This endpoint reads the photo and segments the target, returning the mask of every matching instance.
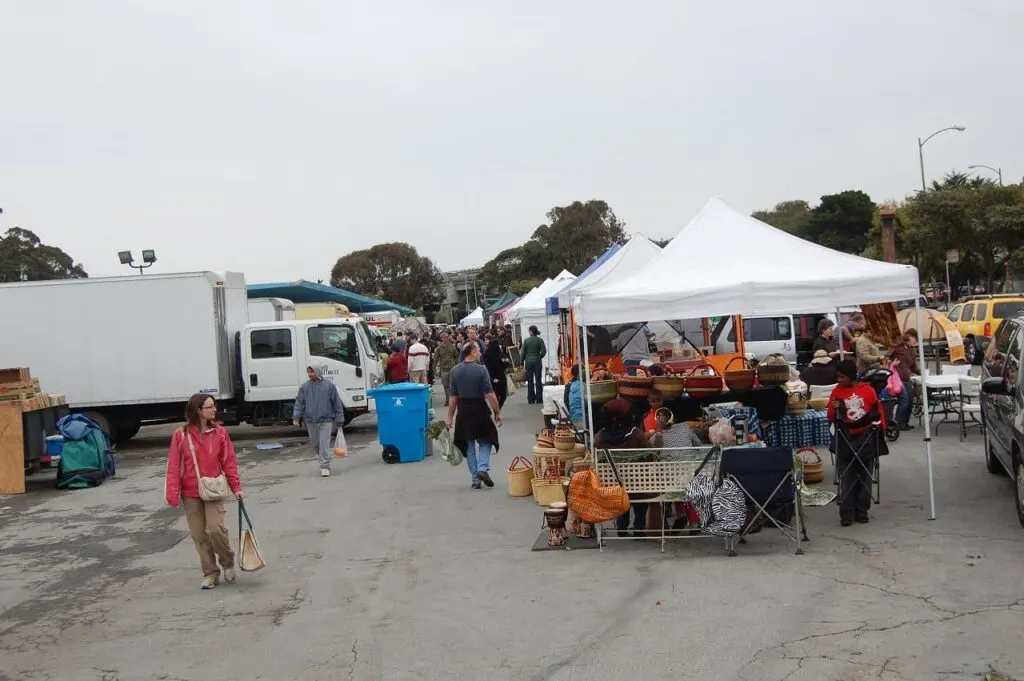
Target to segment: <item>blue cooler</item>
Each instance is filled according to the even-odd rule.
[[[427,430],[429,423],[430,387],[426,385],[407,382],[383,386],[368,390],[367,395],[375,399],[378,424],[379,441],[383,448],[382,458],[387,463],[401,463],[422,461],[426,457],[427,447]]]

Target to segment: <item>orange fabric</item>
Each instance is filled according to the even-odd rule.
[[[644,432],[648,433],[656,430],[657,422],[656,414],[654,410],[650,410],[644,415],[643,424]]]
[[[619,486],[602,487],[595,470],[583,470],[575,473],[570,480],[567,496],[568,506],[576,516],[589,523],[602,523],[618,517],[630,509],[629,497],[624,488]]]

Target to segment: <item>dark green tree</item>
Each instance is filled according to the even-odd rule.
[[[811,209],[808,203],[803,200],[790,200],[777,203],[773,209],[765,211],[756,211],[751,215],[756,219],[793,234],[797,234],[810,217]]]
[[[370,248],[350,253],[338,259],[331,272],[331,285],[418,309],[425,303],[439,300],[443,283],[442,273],[429,257],[420,256],[415,248],[405,243],[393,242],[376,245]]]
[[[807,219],[798,232],[799,236],[826,247],[852,254],[861,255],[869,244],[869,237],[877,207],[867,194],[858,190],[849,190],[841,193],[822,196],[820,204],[811,210]]]
[[[72,257],[58,247],[43,244],[34,232],[18,227],[8,229],[0,239],[0,282],[34,281],[60,279],[87,278],[87,274],[81,265],[75,263]]]

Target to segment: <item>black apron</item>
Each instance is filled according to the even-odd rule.
[[[484,398],[463,398],[459,397],[453,435],[453,444],[465,455],[469,441],[477,441],[490,443],[495,453],[499,450],[499,445],[497,429],[492,417],[490,408]]]

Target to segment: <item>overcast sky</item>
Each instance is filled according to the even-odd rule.
[[[579,1],[505,3],[456,0],[349,2],[342,0],[5,0],[0,9],[0,230],[20,225],[68,251],[93,276],[122,274],[116,250],[155,248],[160,261],[153,271],[242,270],[250,282],[326,278],[337,256],[384,241],[408,241],[446,270],[481,265],[500,250],[524,242],[552,206],[596,197],[608,201],[632,232],[670,238],[714,195],[745,211],[848,189],[863,189],[876,200],[901,197],[920,186],[916,139],[948,125],[963,124],[967,132],[942,134],[924,147],[928,180],[969,164],[1001,165],[1007,183],[1024,175],[1022,0],[795,1]]]

